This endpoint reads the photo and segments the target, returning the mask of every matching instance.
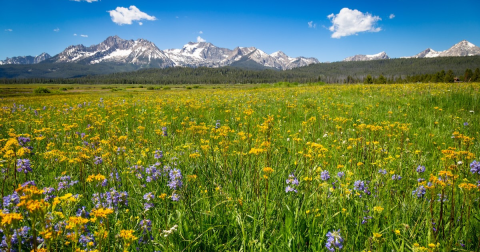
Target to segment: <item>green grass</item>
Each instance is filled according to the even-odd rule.
[[[39,236],[45,239],[36,245],[48,250],[97,249],[101,251],[117,250],[208,251],[326,251],[327,233],[340,229],[344,251],[473,251],[480,247],[479,174],[471,174],[469,165],[479,156],[480,84],[340,85],[289,85],[280,83],[270,86],[259,86],[195,85],[148,90],[149,85],[139,86],[106,85],[94,86],[41,86],[52,90],[67,89],[51,96],[29,94],[39,85],[0,86],[2,90],[9,90],[0,101],[0,150],[3,196],[12,194],[17,185],[33,179],[38,188],[53,187],[55,196],[78,195],[76,200],[64,200],[54,207],[49,199],[47,208],[30,212],[23,206],[8,210],[22,214],[23,220],[1,228],[6,231],[29,225],[28,236]],[[128,205],[109,206],[115,211],[107,216],[87,223],[88,229],[65,227],[81,206],[88,212],[101,207],[94,200],[96,194],[109,192],[113,190],[128,193]],[[27,174],[16,172],[16,159],[30,159],[33,171]],[[182,186],[171,188],[169,172],[176,169],[182,173]],[[23,146],[11,145],[21,136],[31,138],[24,146],[31,146],[34,154],[22,153]],[[59,191],[61,176],[69,176],[78,183]],[[95,243],[85,246],[78,242],[81,235],[94,237]],[[130,245],[128,236],[119,237],[121,230],[132,230],[136,238]],[[49,239],[44,235],[56,224],[61,232]],[[43,194],[31,196],[30,206],[47,197]],[[423,198],[411,193],[422,186],[426,188]],[[141,220],[151,221],[151,229],[142,229]],[[286,183],[292,175],[299,180],[298,185]],[[33,244],[26,242],[21,249],[30,251]],[[418,165],[427,167],[424,173],[416,172]],[[361,180],[366,190],[356,190]],[[146,200],[148,193],[153,193],[153,199]],[[286,192],[287,185],[297,191]],[[154,205],[148,210],[144,210],[147,203]],[[12,94],[21,90],[23,96]],[[100,156],[104,162],[95,164]],[[162,151],[163,157],[154,156]]]

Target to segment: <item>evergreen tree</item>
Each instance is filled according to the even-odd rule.
[[[472,77],[472,81],[475,82],[479,82],[480,80],[480,69],[478,68],[476,68]]]
[[[473,73],[471,69],[467,68],[465,71],[464,77],[464,81],[467,82],[471,81],[472,76],[473,78]]]
[[[444,78],[444,82],[447,83],[452,83],[454,82],[454,78],[455,78],[454,74],[452,70],[448,70]]]
[[[371,75],[369,73],[366,78],[364,80],[364,84],[373,84],[373,79]]]

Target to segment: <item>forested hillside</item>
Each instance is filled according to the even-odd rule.
[[[160,69],[150,68],[133,71],[135,66],[123,66],[112,64],[98,64],[99,69],[91,65],[63,64],[46,64],[6,66],[0,66],[0,83],[77,83],[94,84],[98,83],[111,84],[207,84],[234,83],[270,83],[282,81],[305,83],[310,82],[343,83],[357,83],[361,82],[372,83],[432,82],[453,82],[454,76],[463,81],[480,81],[480,74],[478,70],[480,66],[480,56],[472,56],[468,57],[453,57],[410,59],[395,59],[358,62],[340,62],[313,64],[309,66],[283,71],[269,69],[255,70],[250,67],[234,67],[212,68],[203,67],[195,68],[180,67]],[[108,74],[99,75],[99,72],[107,72]]]

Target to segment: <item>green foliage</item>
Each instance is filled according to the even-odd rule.
[[[445,71],[451,69],[454,76],[464,76],[466,69],[476,69],[480,64],[480,56],[468,57],[450,57],[415,59],[395,59],[358,62],[344,62],[320,63],[284,71],[268,68],[260,68],[257,63],[250,61],[241,61],[229,67],[215,68],[200,67],[196,68],[177,67],[162,69],[146,67],[140,69],[135,65],[127,65],[108,63],[103,63],[92,65],[69,63],[43,63],[31,65],[0,65],[0,83],[7,84],[30,83],[100,84],[211,84],[236,84],[273,83],[282,82],[315,83],[321,81],[328,83],[391,83],[414,82],[445,82]],[[471,81],[480,81],[480,72],[474,71]],[[369,74],[371,78],[367,78]]]
[[[44,87],[39,87],[33,90],[35,91],[32,91],[36,94],[41,94],[50,93],[52,92],[48,89]]]

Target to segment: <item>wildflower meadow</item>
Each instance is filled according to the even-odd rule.
[[[73,92],[62,94],[6,96],[0,99],[0,166],[1,172],[0,251],[480,251],[480,84],[470,83],[435,84],[274,86],[172,90],[150,90],[107,92]]]

